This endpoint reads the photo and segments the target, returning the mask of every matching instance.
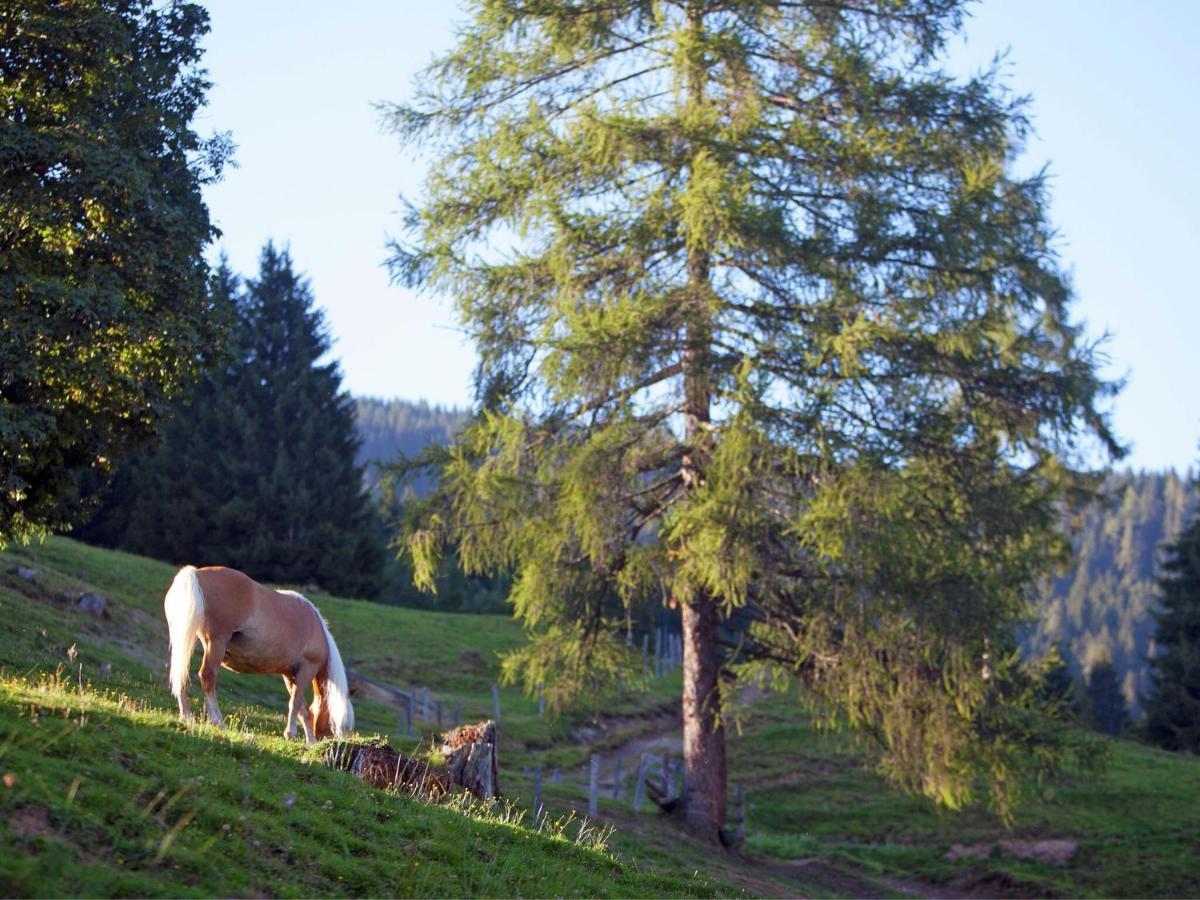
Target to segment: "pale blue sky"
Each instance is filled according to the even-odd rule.
[[[374,102],[406,99],[414,73],[451,42],[455,5],[404,0],[286,0],[207,0],[212,22],[205,63],[215,84],[198,130],[232,130],[240,166],[205,193],[232,264],[240,273],[254,274],[259,250],[267,238],[290,245],[296,265],[310,277],[317,301],[326,311],[347,388],[356,393],[466,406],[474,354],[456,331],[448,303],[391,286],[384,265],[386,235],[398,232],[397,196],[417,194],[423,166],[403,153],[394,137],[381,132]],[[1193,272],[1200,211],[1200,52],[1200,3],[1193,0],[987,0],[974,6],[964,35],[953,43],[952,68],[965,72],[985,64],[997,50],[1010,49],[1005,66],[1012,89],[1032,95],[1036,135],[1020,168],[1049,164],[1053,177],[1053,219],[1062,234],[1061,255],[1074,276],[1078,297],[1075,313],[1093,337],[1110,331],[1108,376],[1127,375],[1129,384],[1114,406],[1116,429],[1134,447],[1127,463],[1135,468],[1184,470],[1196,463],[1200,425],[1200,295]]]

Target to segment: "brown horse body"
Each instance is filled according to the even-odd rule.
[[[339,653],[323,619],[312,604],[298,593],[268,589],[237,570],[221,567],[196,568],[188,566],[179,571],[163,602],[171,639],[171,681],[182,719],[193,721],[187,693],[189,663],[197,638],[204,650],[199,674],[210,722],[223,725],[216,694],[219,666],[244,674],[281,674],[289,691],[289,713],[284,735],[294,737],[297,719],[301,724],[307,741],[344,734],[353,728],[353,711],[349,701],[345,671]],[[308,683],[314,687],[314,700],[311,711],[304,703]]]

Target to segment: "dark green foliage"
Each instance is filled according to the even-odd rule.
[[[1101,732],[1113,736],[1119,735],[1129,722],[1129,715],[1116,670],[1109,661],[1101,661],[1093,664],[1087,680],[1087,697],[1092,727]]]
[[[349,595],[372,597],[379,591],[385,538],[363,487],[362,471],[354,461],[358,445],[352,400],[340,390],[341,378],[336,362],[323,362],[331,343],[307,284],[294,273],[290,256],[268,244],[262,253],[259,276],[242,288],[224,265],[213,278],[213,305],[231,308],[238,322],[233,341],[233,356],[223,368],[204,377],[188,401],[179,405],[164,431],[164,447],[133,462],[121,471],[97,520],[79,532],[82,538],[179,563],[231,565],[267,582],[322,586]]]
[[[935,62],[965,17],[959,2],[620,3],[534,4],[490,0],[473,5],[456,47],[427,69],[413,105],[393,109],[395,131],[430,148],[435,164],[392,265],[400,280],[454,296],[462,324],[479,349],[478,413],[453,447],[428,457],[443,476],[440,491],[412,517],[406,539],[417,579],[431,585],[448,548],[468,572],[514,571],[513,603],[533,639],[507,660],[507,674],[559,701],[619,680],[632,666],[621,614],[675,597],[685,608],[685,737],[691,793],[720,795],[703,814],[708,825],[723,818],[724,778],[699,785],[724,758],[709,702],[729,684],[714,672],[799,676],[828,717],[861,726],[879,740],[891,780],[955,806],[971,799],[983,773],[1002,808],[1012,799],[1017,770],[1062,758],[1033,715],[1038,683],[1007,655],[984,664],[984,653],[1008,640],[1034,583],[1067,548],[1056,530],[1058,502],[1085,494],[1076,466],[1095,442],[1119,455],[1102,408],[1115,388],[1097,378],[1095,354],[1070,318],[1071,291],[1053,247],[1044,177],[1018,178],[1009,167],[1028,128],[1023,101],[1010,97],[993,71],[956,83]]]
[[[203,141],[190,128],[209,86],[198,64],[208,16],[200,6],[184,2],[159,7],[148,0],[33,0],[0,6],[0,541],[70,524],[80,516],[79,480],[107,472],[116,460],[152,439],[169,404],[222,344],[222,322],[206,300],[204,248],[215,233],[200,193],[202,183],[217,176],[232,147],[226,136]]]
[[[1064,573],[1048,581],[1039,592],[1038,621],[1023,643],[1034,656],[1057,643],[1076,676],[1098,660],[1109,660],[1116,671],[1127,706],[1136,713],[1139,696],[1150,691],[1149,657],[1155,640],[1152,612],[1157,603],[1157,580],[1165,543],[1176,538],[1197,504],[1195,489],[1174,473],[1124,473],[1112,475],[1102,489],[1103,498],[1062,523],[1072,534],[1073,558]]]
[[[1152,688],[1145,700],[1145,733],[1150,740],[1168,749],[1200,753],[1200,514],[1169,548],[1160,584],[1162,609],[1154,615],[1157,625],[1155,641],[1159,653],[1151,657]]]

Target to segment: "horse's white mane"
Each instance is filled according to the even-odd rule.
[[[328,644],[327,678],[325,684],[325,695],[329,710],[331,726],[335,737],[343,737],[353,730],[355,722],[353,709],[349,696],[348,680],[342,658],[324,617],[310,600],[297,592],[289,590],[279,590],[278,593],[294,597],[311,608],[321,623]]]

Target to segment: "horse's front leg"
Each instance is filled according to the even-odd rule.
[[[311,744],[317,742],[311,720],[311,714],[305,701],[305,692],[306,686],[312,679],[315,674],[315,667],[303,666],[295,676],[284,675],[284,679],[288,687],[290,698],[288,719],[284,734],[288,740],[294,738],[296,722],[300,721],[305,737],[306,743]]]
[[[211,723],[219,727],[224,727],[223,717],[220,711],[217,699],[217,683],[220,664],[224,656],[228,642],[228,638],[207,640],[202,636],[204,651],[200,672],[200,680],[204,692],[207,712]]]

